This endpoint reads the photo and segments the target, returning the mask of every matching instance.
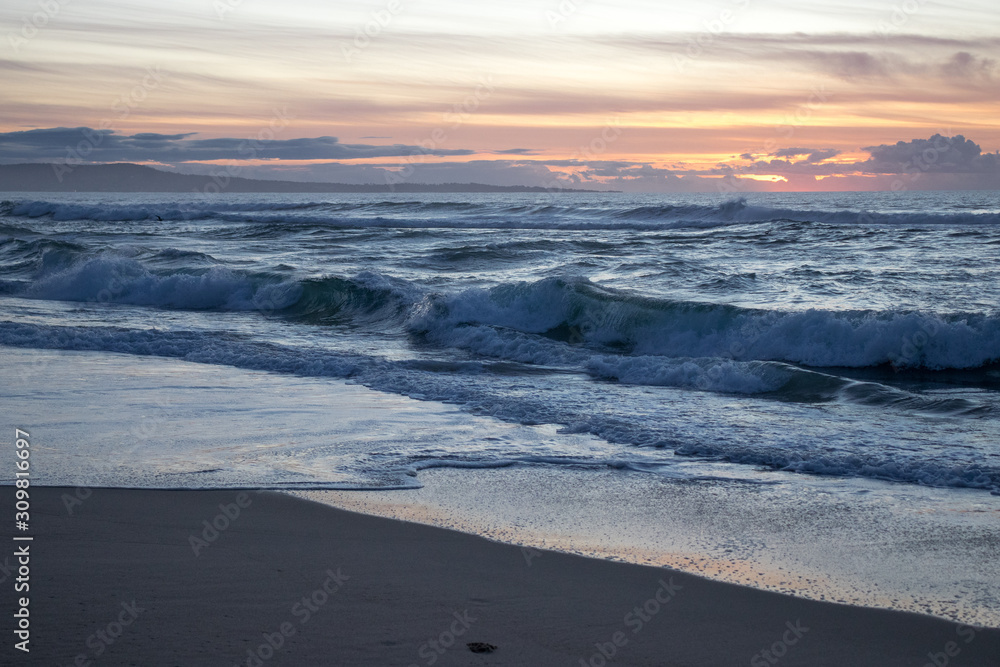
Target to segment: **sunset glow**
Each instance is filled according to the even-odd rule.
[[[751,187],[778,181],[777,188],[886,188],[905,165],[871,164],[869,148],[959,134],[988,154],[1000,148],[997,13],[985,0],[964,3],[961,9],[934,2],[915,3],[910,14],[889,5],[755,2],[738,0],[710,3],[511,2],[494,8],[452,2],[414,3],[398,0],[317,5],[303,0],[275,4],[238,0],[208,2],[53,4],[52,16],[37,18],[37,3],[17,0],[0,9],[7,36],[0,64],[4,95],[0,105],[0,161],[72,160],[72,144],[42,132],[58,128],[102,128],[121,138],[141,134],[190,135],[183,140],[233,139],[299,143],[304,152],[259,153],[191,160],[151,143],[127,153],[85,156],[89,161],[159,162],[188,173],[238,159],[257,176],[380,181],[383,171],[420,152],[420,164],[456,170],[454,178],[501,184],[536,184],[555,176],[572,185],[667,190],[709,183],[725,171]],[[996,162],[966,164],[956,155],[929,168],[923,187],[997,187]],[[336,137],[338,144],[364,146],[356,155],[312,154],[305,148],[318,137]],[[805,151],[759,171],[781,151],[796,148],[834,152],[830,158],[814,159]],[[648,169],[639,179],[625,176],[640,166]]]

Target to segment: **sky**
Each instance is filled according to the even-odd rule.
[[[344,183],[478,183],[661,192],[972,189],[1000,189],[1000,18],[994,0],[938,3],[930,0],[724,0],[713,2],[558,0],[507,0],[503,3],[414,0],[337,1],[301,0],[175,0],[164,2],[91,0],[3,0],[0,17],[0,162],[139,163],[182,172]]]

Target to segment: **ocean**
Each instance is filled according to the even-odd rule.
[[[434,468],[455,479],[497,469],[568,473],[574,489],[604,482],[610,470],[637,484],[708,485],[715,489],[768,489],[769,501],[794,510],[820,489],[840,508],[943,506],[956,522],[975,514],[987,554],[996,554],[1000,479],[1000,192],[642,195],[615,193],[366,195],[0,194],[0,359],[5,377],[4,411],[39,432],[38,483],[74,486],[395,491],[418,488]],[[996,623],[996,570],[968,576],[969,597],[942,593],[932,613]]]

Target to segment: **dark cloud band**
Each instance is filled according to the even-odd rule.
[[[334,136],[291,139],[229,138],[195,139],[196,133],[163,134],[145,133],[130,135],[119,134],[111,129],[73,128],[52,128],[0,133],[0,159],[44,161],[67,159],[94,162],[142,162],[155,161],[169,163],[234,159],[313,160],[342,160],[419,155],[446,156],[470,155],[475,151],[460,149],[454,150],[436,149],[399,144],[384,146],[361,144],[343,144]]]

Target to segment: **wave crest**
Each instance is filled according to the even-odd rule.
[[[24,218],[47,218],[59,221],[80,220],[111,222],[138,221],[165,221],[217,219],[227,222],[253,222],[294,229],[302,225],[327,226],[333,228],[396,228],[653,230],[680,228],[710,228],[718,226],[780,222],[849,225],[1000,225],[1000,214],[984,212],[927,213],[879,212],[860,210],[817,210],[774,207],[751,203],[745,198],[734,198],[717,203],[695,204],[619,205],[606,201],[596,204],[565,204],[540,201],[532,205],[511,206],[508,202],[421,201],[299,202],[244,203],[228,201],[165,202],[136,205],[100,204],[86,205],[47,201],[6,201],[0,204],[0,215]]]
[[[449,296],[429,297],[408,323],[413,330],[430,336],[441,344],[463,347],[488,356],[507,356],[516,334],[534,334],[537,348],[542,345],[538,336],[575,345],[634,355],[790,362],[815,367],[862,367],[886,365],[935,369],[975,368],[1000,360],[1000,318],[979,313],[942,315],[897,311],[785,311],[750,309],[727,305],[656,299],[599,286],[582,277],[545,279],[534,283],[510,283],[487,289],[476,289]],[[519,361],[545,362],[543,352],[525,341],[515,346]],[[565,356],[565,350],[559,349],[554,360]]]

